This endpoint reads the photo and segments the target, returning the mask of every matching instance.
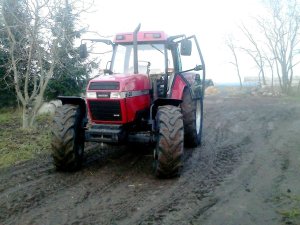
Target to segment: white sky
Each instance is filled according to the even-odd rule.
[[[228,34],[232,34],[236,39],[237,26],[242,21],[247,22],[251,16],[257,13],[260,9],[259,0],[193,0],[186,0],[182,1],[178,0],[167,1],[159,0],[107,0],[95,1],[96,6],[93,9],[94,12],[87,15],[86,22],[89,26],[89,30],[96,31],[102,35],[113,35],[119,32],[132,32],[140,22],[142,24],[141,29],[145,31],[156,30],[163,30],[169,35],[183,34],[190,35],[195,34],[198,40],[205,59],[207,70],[207,77],[212,79],[216,82],[239,82],[233,66],[229,64],[232,56],[229,52],[225,43],[225,38]],[[242,72],[244,76],[255,75],[256,77],[257,73],[254,69],[249,68],[249,63],[242,63]],[[92,34],[87,34],[83,37],[91,37]],[[243,65],[247,65],[245,66],[243,72]]]

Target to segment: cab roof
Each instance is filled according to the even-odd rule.
[[[158,42],[167,41],[168,36],[167,35],[165,32],[161,31],[141,31],[143,32],[138,32],[137,37],[137,41],[140,42]],[[131,32],[129,33],[119,33],[115,35],[114,42],[117,43],[132,43],[133,41],[133,33]]]

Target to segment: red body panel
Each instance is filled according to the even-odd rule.
[[[122,98],[118,99],[104,98],[86,98],[87,105],[90,118],[92,122],[99,124],[123,124],[133,122],[135,118],[137,112],[145,109],[150,107],[150,97],[149,92],[145,94],[140,94],[137,96]],[[101,76],[90,81],[88,85],[87,92],[108,93],[106,92],[134,93],[134,91],[147,91],[150,89],[150,85],[149,80],[147,75],[141,74],[116,74],[112,76]],[[117,121],[108,121],[96,120],[92,115],[91,110],[90,101],[119,101],[120,103],[122,119]],[[109,82],[113,82],[111,81],[119,82],[120,85],[118,90],[89,90],[90,84],[93,82],[102,82],[100,83]]]
[[[170,97],[171,99],[175,99],[182,100],[182,97],[184,89],[187,85],[185,81],[179,76],[176,76],[175,81],[174,79],[174,84],[171,91],[171,95]],[[195,80],[196,73],[185,73],[183,74],[184,78],[188,81],[188,83],[192,84]]]
[[[148,94],[146,95],[138,96],[136,97],[126,98],[127,117],[127,123],[132,122],[134,121],[136,114],[136,112],[149,108],[150,108],[150,95]]]
[[[149,90],[150,89],[150,85],[148,76],[144,74],[116,74],[112,76],[101,76],[90,81],[88,86],[87,91],[89,91],[89,87],[91,82],[108,82],[115,81],[120,82],[120,89],[118,90],[110,90],[113,91],[121,91],[119,92],[126,91]]]
[[[146,95],[139,96],[133,97],[129,97],[129,98],[114,100],[116,99],[103,99],[99,98],[97,99],[93,99],[93,101],[120,101],[121,109],[122,120],[118,121],[105,121],[97,120],[91,115],[91,111],[89,109],[89,116],[92,122],[99,124],[123,124],[131,122],[133,122],[135,118],[137,112],[145,109],[150,108],[150,95],[148,94]],[[88,108],[90,109],[89,99],[86,100]]]
[[[182,99],[183,91],[186,86],[186,84],[184,80],[179,76],[176,76],[175,81],[174,79],[174,84],[171,91],[171,95],[170,98],[172,99],[176,99],[180,100]]]

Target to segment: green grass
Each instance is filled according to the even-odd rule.
[[[300,209],[298,208],[293,208],[293,209],[281,211],[279,212],[282,216],[286,218],[293,219],[298,218],[300,215]]]
[[[13,118],[12,114],[16,113],[12,111],[7,111],[5,112],[0,112],[0,127],[1,125],[1,124],[5,123],[9,123],[13,122]]]
[[[275,211],[280,215],[281,215],[283,223],[284,222],[286,222],[286,224],[300,224],[300,196],[298,195],[293,194],[289,193],[282,193],[280,194],[274,198],[274,203],[279,206],[279,209]]]
[[[39,116],[36,121],[36,127],[31,129],[21,129],[21,116],[20,112],[9,111],[3,112],[3,110],[0,114],[0,168],[6,167],[12,165],[28,160],[35,158],[37,155],[50,152],[50,125],[51,117],[48,115]]]

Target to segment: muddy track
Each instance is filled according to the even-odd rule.
[[[54,168],[50,157],[46,155],[34,160],[26,162],[16,166],[0,170],[0,224],[122,224],[223,224],[226,212],[222,218],[222,209],[228,205],[234,207],[233,197],[236,190],[249,192],[252,187],[252,179],[258,175],[257,167],[264,166],[257,154],[277,146],[278,157],[269,158],[270,162],[274,167],[278,164],[278,176],[276,175],[279,190],[280,177],[285,180],[284,172],[288,170],[291,156],[279,147],[293,142],[295,137],[288,136],[284,141],[276,142],[281,135],[279,131],[296,119],[300,111],[300,105],[279,99],[251,97],[244,98],[234,97],[211,96],[206,99],[205,106],[205,118],[203,144],[201,148],[191,149],[185,149],[183,174],[180,178],[165,180],[156,179],[152,174],[152,153],[138,154],[116,148],[99,151],[99,146],[90,147],[86,154],[83,169],[75,173],[59,173]],[[275,214],[271,214],[273,221],[280,222],[282,218]],[[213,212],[218,212],[221,218],[217,219]],[[272,193],[264,198],[271,200]],[[249,219],[249,223],[245,222],[240,224],[249,224],[254,221]],[[237,224],[229,221],[225,224]],[[233,222],[238,222],[238,218]]]

